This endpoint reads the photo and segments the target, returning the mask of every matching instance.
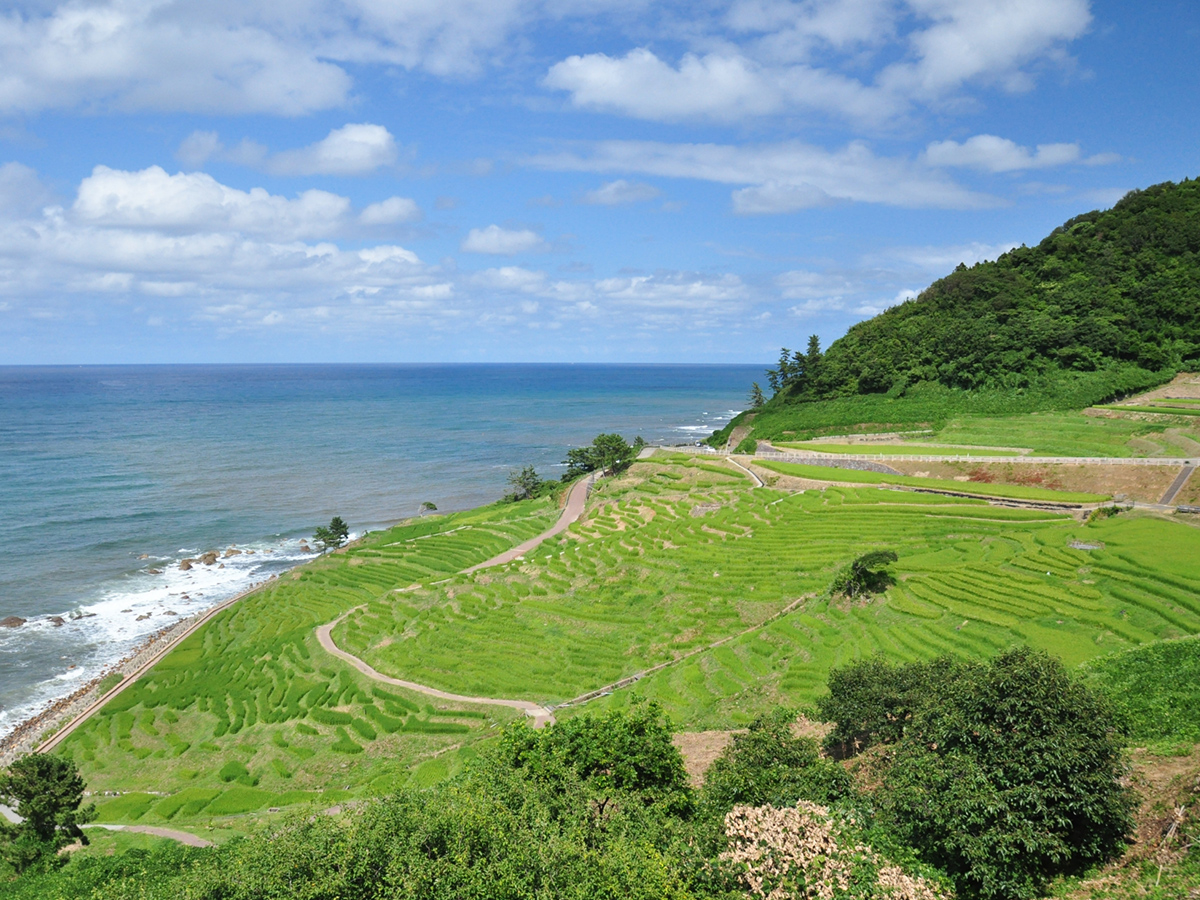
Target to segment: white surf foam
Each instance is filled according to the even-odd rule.
[[[223,549],[217,562],[208,566],[196,561],[188,571],[179,567],[184,558],[196,559],[209,548],[182,548],[174,558],[147,558],[142,569],[98,588],[95,599],[59,613],[32,618],[16,629],[0,629],[0,655],[17,658],[4,652],[21,646],[26,666],[31,666],[29,650],[43,664],[58,657],[48,668],[54,673],[28,688],[14,705],[0,710],[0,738],[59,698],[66,696],[129,654],[134,648],[152,634],[188,616],[202,612],[269,578],[317,555],[316,550],[303,550],[298,539],[287,539],[243,545],[234,548],[243,552],[226,557]]]

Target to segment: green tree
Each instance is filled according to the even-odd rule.
[[[346,541],[349,535],[349,528],[340,516],[334,516],[328,527],[318,526],[314,532],[314,539],[321,544],[322,549],[336,548],[342,546]]]
[[[893,581],[883,567],[897,560],[896,552],[889,550],[869,552],[857,558],[836,576],[831,586],[831,594],[842,594],[853,598],[862,593],[876,593],[886,589]]]
[[[508,499],[519,500],[528,499],[536,496],[543,482],[532,465],[527,465],[521,469],[510,472],[507,482],[513,489]]]
[[[753,721],[745,733],[735,734],[732,741],[708,770],[700,797],[701,808],[713,819],[722,817],[736,805],[764,806],[794,806],[800,799],[828,805],[853,795],[853,780],[840,765],[821,757],[815,740],[795,736],[790,729],[797,715],[787,709],[778,709]]]
[[[644,440],[631,446],[620,434],[599,434],[590,446],[570,449],[564,462],[568,466],[564,478],[568,480],[597,470],[606,475],[619,474],[631,465],[641,447],[645,445]]]
[[[1107,700],[1070,675],[1060,663],[1042,651],[1020,648],[1002,654],[989,664],[964,664],[920,707],[898,746],[877,798],[885,820],[929,862],[953,877],[960,897],[988,900],[1029,900],[1042,894],[1053,876],[1076,873],[1119,854],[1132,827],[1133,792],[1121,784],[1125,771],[1117,718]]]
[[[72,760],[49,754],[31,753],[17,759],[0,778],[0,798],[24,819],[21,823],[0,825],[0,853],[19,872],[55,863],[57,850],[77,839],[86,844],[86,837],[79,826],[91,820],[95,813],[95,805],[81,806],[85,785]]]
[[[428,512],[433,512],[437,511],[437,506],[432,502],[426,501],[421,503],[419,509],[419,513],[422,515]]]
[[[748,400],[751,409],[756,410],[762,407],[766,401],[760,386],[757,382],[753,382],[749,395]]]

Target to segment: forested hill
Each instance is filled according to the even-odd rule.
[[[1129,193],[1109,211],[1083,214],[1067,222],[1034,247],[1018,247],[995,261],[960,267],[913,299],[853,327],[824,354],[796,354],[772,374],[786,400],[809,400],[888,392],[894,396],[921,382],[968,390],[1017,387],[1067,373],[1130,367],[1153,371],[1200,368],[1200,180],[1184,180]]]

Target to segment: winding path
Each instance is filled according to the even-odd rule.
[[[187,846],[199,848],[212,847],[213,843],[188,832],[154,826],[131,825],[95,824],[81,826],[87,828],[97,828],[106,830],[145,834],[177,841]]]
[[[337,647],[332,637],[332,630],[352,613],[365,607],[360,606],[346,612],[332,622],[318,627],[315,632],[319,643],[326,652],[348,663],[372,680],[400,687],[435,698],[453,702],[500,706],[520,710],[532,719],[533,728],[540,728],[556,721],[550,709],[530,701],[460,695],[444,691],[425,685],[391,677],[380,673],[363,660]],[[470,574],[483,569],[503,565],[521,558],[545,541],[563,532],[581,516],[585,508],[588,494],[595,480],[593,475],[576,483],[572,488],[560,517],[551,528],[490,559],[462,570],[461,574]]]

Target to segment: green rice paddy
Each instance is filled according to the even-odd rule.
[[[319,648],[313,630],[353,607],[416,583],[437,579],[484,560],[546,529],[558,516],[558,508],[548,499],[423,519],[367,536],[361,543],[284,575],[225,611],[178,646],[149,673],[110,702],[64,743],[63,751],[75,757],[93,791],[134,791],[100,805],[101,820],[151,822],[237,814],[260,808],[309,802],[330,804],[359,790],[383,791],[424,775],[422,767],[447,771],[457,760],[429,759],[440,750],[481,733],[490,723],[473,715],[458,717],[457,710],[437,710],[423,697],[399,690],[383,690]],[[488,715],[506,718],[509,713],[489,708]],[[350,756],[358,760],[351,770],[342,766]],[[149,792],[169,792],[165,800]]]
[[[128,792],[100,803],[102,821],[231,824],[270,808],[310,804],[313,808],[444,779],[473,754],[472,744],[516,712],[495,707],[433,706],[425,696],[373,683],[318,648],[313,629],[361,606],[333,631],[337,644],[387,674],[458,693],[560,703],[660,665],[631,688],[556,712],[563,717],[591,707],[627,703],[634,692],[657,698],[684,729],[736,726],[775,703],[808,704],[821,692],[830,667],[875,652],[906,661],[945,653],[984,657],[1019,642],[1045,648],[1073,664],[1155,641],[1200,633],[1200,531],[1162,519],[1125,514],[1086,526],[1064,513],[991,506],[981,500],[862,487],[787,492],[758,487],[726,462],[662,454],[596,486],[583,520],[515,563],[466,575],[455,573],[547,528],[559,511],[547,500],[499,506],[402,525],[287,574],[218,616],[68,739],[62,751],[76,758],[92,790]],[[826,596],[837,569],[868,549],[895,549],[894,584],[884,595],[851,603]]]
[[[1022,455],[1020,451],[1013,449],[1001,449],[969,447],[951,447],[939,445],[924,445],[917,443],[893,444],[876,443],[864,444],[839,444],[804,442],[797,443],[777,442],[772,445],[782,448],[807,450],[816,453],[859,455],[902,455],[925,456],[999,456],[1014,457]]]
[[[767,460],[756,460],[754,465],[783,474],[809,479],[866,484],[902,486],[917,488],[963,492],[995,498],[1072,503],[1096,503],[1109,499],[1109,495],[1059,491],[1029,486],[957,481],[845,469],[816,465],[789,463]]]

